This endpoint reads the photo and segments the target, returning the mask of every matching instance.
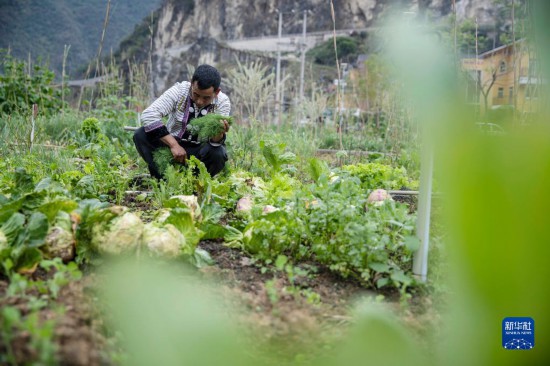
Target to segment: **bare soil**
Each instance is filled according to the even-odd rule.
[[[291,282],[287,273],[277,270],[274,266],[260,263],[238,250],[226,247],[221,241],[203,241],[198,246],[209,252],[216,264],[199,270],[198,275],[207,280],[217,283],[228,304],[238,310],[238,321],[252,341],[260,348],[270,350],[277,358],[261,361],[267,364],[282,364],[300,359],[307,360],[322,352],[329,352],[332,344],[345,334],[351,322],[350,310],[356,299],[368,297],[373,299],[382,293],[367,290],[354,280],[341,278],[322,266],[311,263],[303,263],[296,266],[306,273],[298,276]],[[61,290],[57,300],[39,311],[40,321],[54,320],[55,324],[53,342],[57,348],[56,355],[61,365],[110,365],[113,352],[118,352],[114,339],[110,337],[108,327],[104,325],[100,311],[101,307],[95,295],[97,280],[92,273],[77,281],[73,281]],[[18,331],[10,344],[18,364],[33,363],[37,355],[31,344],[31,335],[25,331]],[[29,296],[7,296],[8,280],[0,277],[0,309],[8,305],[17,307],[23,314],[29,314]],[[424,327],[422,317],[429,316],[423,311],[425,303],[411,309],[401,317],[421,333]],[[387,301],[398,309],[399,295],[394,291],[383,293]],[[0,354],[7,351],[3,336],[0,340]],[[46,277],[52,274],[36,271],[33,278]],[[57,311],[60,306],[65,311]]]
[[[296,277],[292,284],[285,272],[277,270],[273,265],[267,266],[257,262],[237,249],[228,248],[221,241],[203,241],[199,246],[210,253],[217,265],[200,270],[206,278],[216,281],[226,291],[226,297],[236,309],[242,309],[239,319],[249,332],[248,334],[256,345],[276,355],[276,359],[263,361],[267,363],[280,364],[286,361],[290,362],[297,358],[306,360],[327,350],[327,345],[331,344],[345,333],[351,320],[349,312],[354,300],[366,296],[374,298],[377,294],[367,290],[354,280],[341,278],[322,266],[307,263],[297,265],[308,274]],[[313,298],[308,298],[308,294],[313,294]]]
[[[38,352],[41,347],[33,344],[33,340],[39,339],[48,343],[41,348],[47,348],[49,343],[54,346],[56,358],[61,365],[102,365],[110,363],[105,352],[107,341],[101,331],[101,319],[94,304],[94,299],[87,293],[93,286],[93,276],[88,276],[78,281],[74,281],[62,288],[56,300],[52,300],[48,305],[38,311],[38,323],[42,326],[48,322],[53,322],[55,327],[51,338],[44,334],[33,336],[28,329],[18,329],[13,332],[14,337],[9,344],[17,365],[34,364],[39,358]],[[0,281],[0,308],[11,306],[17,308],[23,317],[29,316],[32,305],[30,299],[40,297],[39,293],[34,289],[15,296],[8,296],[7,291],[9,285],[7,279],[3,278]],[[3,333],[0,342],[0,354],[7,354],[9,347],[5,344],[5,340]],[[38,276],[45,277],[52,274],[44,274],[40,271],[32,276],[33,280]]]

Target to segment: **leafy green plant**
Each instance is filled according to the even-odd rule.
[[[42,319],[39,311],[46,307],[51,307],[54,313],[60,314],[64,309],[53,305],[52,300],[58,299],[59,291],[71,281],[79,280],[82,275],[73,261],[66,266],[59,257],[52,260],[42,260],[39,265],[48,273],[45,279],[33,280],[27,276],[14,273],[9,277],[10,283],[5,294],[8,299],[26,300],[27,308],[23,311],[13,306],[4,306],[0,312],[0,341],[7,350],[6,354],[0,355],[0,363],[8,362],[14,364],[19,362],[13,350],[12,343],[24,334],[28,334],[29,340],[27,346],[33,353],[33,362],[40,364],[52,364],[56,362],[55,355],[57,348],[54,342],[54,331],[56,323],[55,319]]]
[[[166,208],[158,210],[150,222],[145,223],[125,206],[113,206],[109,207],[96,200],[88,200],[81,203],[77,211],[80,215],[81,220],[77,230],[78,253],[77,262],[84,263],[98,264],[102,262],[104,257],[122,256],[131,257],[145,255],[167,259],[184,258],[197,265],[201,265],[211,260],[206,253],[196,251],[196,246],[204,233],[196,227],[194,213],[185,203],[181,203],[176,199],[167,200]]]
[[[271,303],[272,304],[276,304],[279,300],[280,296],[277,288],[275,279],[271,279],[271,280],[266,281],[264,285],[267,295]]]
[[[58,296],[61,289],[72,281],[75,281],[81,279],[82,273],[75,262],[71,262],[64,264],[60,258],[57,257],[50,260],[43,260],[40,262],[40,266],[47,271],[53,271],[54,273],[52,277],[45,280],[43,288],[45,288],[52,299],[56,299]]]
[[[362,40],[354,37],[344,37],[342,36],[335,39],[338,58],[345,62],[352,62],[356,60],[358,54],[364,51],[365,46],[362,44]],[[315,63],[326,65],[335,65],[336,57],[334,41],[330,39],[308,51],[307,56],[313,59]]]
[[[85,119],[82,123],[80,130],[84,135],[88,141],[92,142],[96,140],[96,136],[101,132],[99,121],[98,119],[93,117],[90,117]]]
[[[202,117],[193,119],[188,125],[187,128],[192,134],[198,136],[198,140],[202,142],[207,142],[209,139],[219,135],[224,132],[224,126],[222,122],[224,120],[226,120],[230,126],[233,124],[233,118],[228,116],[224,116],[217,114],[209,113]]]
[[[153,153],[153,159],[157,167],[159,172],[163,175],[166,173],[168,166],[172,166],[176,168],[183,167],[183,165],[175,161],[172,154],[170,149],[166,147],[167,148],[162,148],[156,149]]]
[[[309,160],[308,169],[311,179],[315,182],[319,182],[322,176],[323,177],[327,177],[329,174],[329,170],[328,166],[325,162],[318,159],[313,158]]]
[[[316,185],[311,187],[314,199],[307,205],[297,207],[304,218],[312,251],[318,261],[328,265],[333,270],[345,276],[352,275],[358,278],[364,283],[381,287],[392,282],[396,284],[410,281],[396,274],[410,271],[415,242],[412,238],[414,231],[414,216],[409,214],[406,206],[390,201],[379,207],[365,206],[366,196],[359,182],[351,179],[335,180],[330,183],[322,180]]]
[[[297,260],[313,259],[345,277],[352,275],[368,287],[392,286],[400,288],[404,293],[414,282],[410,274],[412,266],[412,256],[418,244],[414,236],[414,215],[410,215],[406,205],[389,201],[380,206],[367,205],[368,190],[364,189],[359,178],[351,176],[336,176],[327,167],[314,159],[311,163],[313,183],[308,186],[293,183],[287,187],[280,182],[292,181],[291,177],[282,173],[275,174],[270,181],[246,192],[254,197],[255,205],[243,220],[246,224],[242,229],[238,222],[234,222],[224,238],[229,245],[241,248],[257,258],[274,261],[282,255]],[[262,204],[276,205],[266,212]]]
[[[153,189],[153,196],[155,201],[160,207],[164,207],[164,202],[174,195],[187,195],[196,194],[201,201],[204,195],[211,195],[211,185],[212,179],[203,163],[192,155],[187,161],[186,165],[173,162],[173,158],[169,149],[162,148],[155,151],[154,159],[158,163],[159,169],[162,173],[164,179],[160,180],[152,180],[151,182]]]
[[[311,277],[310,271],[302,267],[293,265],[287,256],[280,254],[275,260],[274,264],[277,269],[285,274],[291,286],[285,286],[284,290],[298,298],[299,297],[303,297],[309,304],[320,304],[320,295],[308,288],[302,288],[298,285],[297,280],[299,278],[304,278]]]
[[[74,255],[73,251],[74,241],[71,218],[69,214],[77,206],[76,202],[66,196],[67,191],[47,178],[34,185],[31,176],[22,169],[18,169],[14,177],[16,184],[11,191],[9,198],[0,195],[0,256],[3,265],[2,272],[9,275],[16,272],[27,273],[32,273],[43,257],[61,256],[66,260],[72,259]]]
[[[33,66],[31,71],[31,66],[24,61],[19,61],[9,54],[1,51],[0,56],[0,114],[12,114],[16,113],[27,114],[30,112],[34,104],[38,104],[38,112],[42,114],[51,114],[60,110],[63,106],[60,89],[53,86],[55,74],[46,67],[38,63]]]
[[[4,116],[0,116],[0,138],[2,138],[3,143],[0,147],[0,153],[4,154],[10,152],[18,152],[23,154],[29,151],[31,145],[30,142],[30,136],[32,128],[32,121],[28,116],[17,113],[16,114]]]
[[[34,361],[38,364],[55,364],[55,353],[57,348],[53,340],[54,336],[55,321],[51,319],[47,320],[40,320],[39,315],[37,311],[32,311],[24,316],[17,307],[11,306],[5,306],[0,312],[0,337],[7,350],[7,354],[0,356],[0,362],[4,363],[17,364],[18,361],[14,352],[12,344],[21,334],[28,334],[30,338],[27,347],[37,355]]]
[[[44,244],[48,229],[48,224],[46,216],[39,212],[35,212],[27,217],[19,212],[15,212],[4,222],[0,228],[0,241],[0,257],[2,260],[4,273],[34,271],[35,266],[42,258],[42,254],[38,248]]]
[[[286,143],[276,143],[270,140],[261,140],[259,144],[262,154],[269,166],[273,172],[278,172],[282,171],[284,165],[287,165],[295,161],[296,157],[294,153],[289,152],[285,152]]]
[[[16,333],[13,328],[18,328],[22,321],[20,311],[16,307],[10,306],[5,306],[0,311],[0,328],[2,343],[5,344],[6,351],[5,355],[0,356],[0,361],[5,362],[9,362],[15,365],[16,359],[13,350],[12,343],[15,338]]]
[[[418,182],[410,181],[404,168],[394,168],[391,166],[379,163],[368,163],[364,164],[360,164],[343,166],[342,169],[351,175],[360,179],[362,186],[367,189],[385,188],[386,189],[398,189],[405,187],[415,188],[418,186]]]
[[[303,222],[291,214],[284,211],[277,211],[262,216],[248,224],[243,231],[243,239],[244,249],[262,259],[275,258],[280,254],[287,253],[297,258],[301,257],[299,250],[299,246],[302,240],[302,233],[304,233]]]

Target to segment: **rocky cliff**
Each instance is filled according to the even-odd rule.
[[[307,32],[332,30],[333,25],[329,0],[307,0],[298,2],[286,0],[166,0],[161,10],[154,38],[154,83],[156,96],[176,80],[187,78],[187,66],[205,62],[216,64],[231,59],[235,53],[243,53],[228,46],[228,41],[249,37],[276,35],[278,27],[278,8],[283,12],[283,30],[285,34],[302,32],[302,15],[304,10],[308,10]],[[440,19],[451,12],[453,0],[334,0],[335,21],[337,29],[359,29],[369,27],[398,7],[415,15]],[[494,23],[495,14],[493,0],[455,0],[458,19],[477,17],[479,23],[487,25]]]

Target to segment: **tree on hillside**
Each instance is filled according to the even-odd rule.
[[[457,42],[458,49],[462,55],[470,56],[486,52],[492,48],[492,43],[487,35],[485,31],[480,31],[473,20],[469,19],[465,19],[458,27]]]
[[[497,21],[496,26],[498,34],[498,38],[499,44],[510,44],[515,40],[523,38],[529,33],[528,11],[529,5],[529,0],[493,0],[494,4],[498,5],[497,10],[498,11],[496,19]]]
[[[339,61],[349,63],[354,63],[357,58],[357,56],[365,51],[365,47],[361,39],[356,37],[348,37],[342,36],[336,38],[336,47]],[[307,52],[307,56],[313,59],[315,63],[323,65],[330,65],[332,66],[336,64],[336,58],[334,46],[334,41],[330,39],[313,48]]]

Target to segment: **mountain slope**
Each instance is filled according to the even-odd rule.
[[[303,26],[303,11],[308,10],[307,25],[307,32],[332,31],[333,21],[331,14],[331,2],[326,0],[304,0],[299,2],[288,0],[166,0],[158,12],[158,19],[153,44],[153,81],[155,94],[160,93],[174,82],[186,76],[188,64],[209,63],[220,65],[225,62],[234,63],[235,56],[244,61],[259,56],[248,51],[243,51],[231,47],[230,41],[250,37],[275,36],[278,30],[279,9],[283,12],[282,34],[300,34]],[[454,2],[459,23],[466,19],[478,19],[479,27],[487,31],[498,32],[497,23],[499,5],[493,0],[402,0],[333,0],[334,10],[334,25],[336,29],[358,30],[373,26],[395,12],[413,14],[415,18],[444,22],[452,11]],[[508,3],[512,0],[501,0],[497,3]],[[367,44],[369,35],[367,30],[365,37]],[[293,40],[299,43],[298,36]]]
[[[61,71],[64,45],[71,45],[67,61],[67,72],[74,75],[76,71],[85,67],[87,63],[97,55],[107,7],[108,0],[28,0],[24,1],[16,0],[0,0],[0,48],[10,48],[13,55],[19,58],[27,59],[29,53],[34,60],[40,57],[44,60],[49,60],[51,68],[59,75]],[[135,26],[141,22],[145,17],[161,5],[162,0],[110,0],[110,19],[105,35],[102,54],[107,55],[118,48],[119,42],[133,32]]]

